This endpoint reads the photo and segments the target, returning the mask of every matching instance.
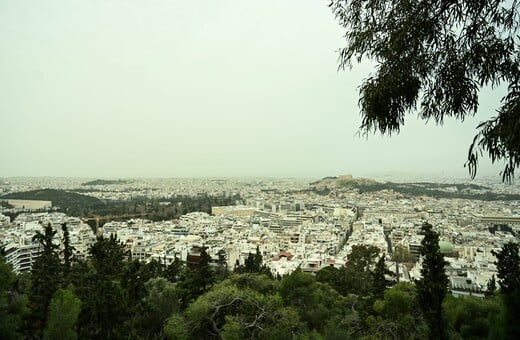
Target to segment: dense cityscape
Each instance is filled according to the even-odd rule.
[[[49,222],[58,232],[56,239],[63,239],[59,233],[61,223],[67,223],[71,233],[71,241],[76,250],[75,256],[82,260],[87,258],[89,246],[95,241],[95,236],[115,234],[135,259],[147,262],[153,259],[169,264],[177,257],[185,263],[193,250],[205,245],[215,264],[221,251],[225,251],[228,267],[232,268],[236,263],[243,264],[249,253],[254,252],[258,246],[266,264],[274,275],[286,275],[298,268],[312,273],[329,265],[343,266],[354,244],[377,246],[380,254],[386,256],[388,268],[395,272],[399,266],[400,280],[407,281],[420,277],[418,258],[421,242],[420,228],[425,221],[431,223],[440,235],[441,250],[448,259],[451,286],[462,291],[481,293],[492,275],[496,275],[495,257],[491,253],[520,235],[520,205],[518,201],[483,201],[467,199],[440,199],[424,195],[413,196],[387,190],[363,193],[359,190],[341,186],[341,182],[360,182],[350,176],[341,176],[309,184],[310,180],[280,179],[201,179],[108,181],[87,185],[80,179],[34,179],[7,181],[2,186],[2,194],[52,187],[72,191],[82,189],[84,194],[104,200],[128,201],[138,197],[163,200],[164,205],[172,204],[167,200],[174,195],[240,197],[230,206],[213,206],[210,213],[192,212],[169,221],[149,221],[145,216],[105,222],[94,234],[85,216],[70,216],[61,212],[53,212],[56,207],[49,201],[36,201],[5,199],[13,208],[2,207],[2,211],[19,211],[19,215],[12,221],[1,214],[2,227],[1,242],[5,247],[7,260],[16,272],[30,271],[32,263],[38,254],[38,243],[31,238]],[[409,252],[406,263],[395,264],[393,255],[396,248]],[[455,185],[445,187],[444,191],[453,192],[458,189]],[[517,187],[495,186],[511,192]],[[33,213],[28,211],[42,209],[48,211]],[[327,194],[318,192],[327,189]]]
[[[0,110],[2,157],[0,172],[0,340],[121,339],[233,340],[520,339],[520,187],[517,182],[520,160],[520,1],[390,1],[328,0],[195,1],[61,0],[34,1],[4,0],[0,2]]]
[[[320,179],[237,178],[93,180],[64,178],[4,178],[0,183],[1,210],[0,219],[0,242],[6,262],[18,276],[35,270],[33,266],[45,251],[42,242],[35,235],[44,233],[45,227],[51,228],[61,264],[66,258],[66,246],[72,246],[73,252],[68,260],[74,266],[92,262],[93,251],[100,240],[112,240],[121,245],[126,261],[136,261],[146,266],[189,268],[198,265],[206,257],[212,272],[240,273],[251,266],[252,259],[260,259],[259,271],[277,280],[289,277],[297,272],[319,277],[328,270],[347,268],[361,249],[367,249],[384,264],[386,288],[402,283],[415,283],[422,278],[423,257],[421,253],[425,223],[431,224],[438,237],[438,249],[447,262],[444,267],[451,295],[484,298],[491,282],[495,282],[498,274],[496,254],[508,243],[517,243],[520,232],[520,206],[518,186],[495,183],[452,183],[448,181],[433,183],[377,182],[373,180],[343,175]],[[81,215],[68,214],[72,208],[57,205],[48,198],[51,187],[52,193],[99,200],[106,207],[99,210],[77,210]],[[132,206],[124,214],[111,212],[111,201]],[[211,203],[197,205],[198,200]],[[193,207],[185,209],[190,201]]]

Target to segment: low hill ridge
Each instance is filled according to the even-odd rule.
[[[38,189],[29,191],[12,193],[2,196],[1,198],[8,199],[39,200],[51,201],[53,206],[61,207],[63,210],[73,206],[77,206],[90,207],[102,204],[102,201],[97,198],[63,190],[51,189]]]

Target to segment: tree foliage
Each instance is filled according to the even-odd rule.
[[[66,223],[64,223],[60,226],[62,226],[63,238],[63,246],[64,244],[63,255],[64,259],[63,268],[64,277],[68,280],[68,275],[70,271],[72,261],[73,257],[73,252],[75,248],[70,244],[70,237],[68,229]]]
[[[395,247],[393,254],[394,260],[400,263],[406,263],[411,262],[413,261],[413,257],[408,249],[402,245],[399,245]]]
[[[30,298],[33,319],[32,324],[33,332],[37,332],[41,331],[45,322],[48,309],[52,297],[59,287],[61,283],[61,272],[60,261],[58,255],[58,246],[52,242],[56,232],[49,223],[44,229],[44,233],[38,232],[32,239],[39,242],[40,248],[40,255],[34,262],[31,273],[31,279],[32,283],[31,287]]]
[[[400,283],[384,292],[384,297],[374,303],[374,309],[377,314],[368,317],[367,322],[371,331],[372,335],[378,338],[399,339],[426,338],[428,332],[428,328],[420,311],[420,307],[415,286],[407,283]]]
[[[119,274],[122,270],[122,266],[123,260],[126,254],[123,244],[117,240],[117,235],[111,234],[108,239],[102,236],[97,236],[97,242],[92,245],[90,249],[90,253],[92,258],[92,263],[98,274],[112,277]]]
[[[448,294],[443,259],[438,246],[438,235],[431,230],[431,225],[424,225],[423,256],[423,279],[414,284],[402,283],[390,289],[383,284],[386,267],[377,247],[354,246],[347,264],[340,268],[328,267],[317,272],[316,276],[297,270],[277,281],[268,273],[256,272],[261,261],[254,263],[255,255],[251,256],[250,266],[254,271],[217,276],[218,267],[209,264],[210,258],[205,249],[201,248],[200,261],[188,267],[178,259],[173,266],[167,267],[157,261],[146,263],[131,260],[125,256],[123,246],[115,236],[100,238],[91,248],[91,260],[71,262],[67,281],[60,278],[64,265],[60,266],[53,240],[54,232],[50,226],[36,236],[43,246],[31,283],[27,274],[15,275],[0,257],[0,339],[41,338],[134,339],[343,339],[355,338],[372,339],[443,338],[517,338],[518,302],[518,250],[516,245],[506,245],[497,256],[498,279],[502,288],[487,299],[464,298],[456,299]],[[28,319],[27,296],[30,290],[32,318]],[[47,311],[41,315],[41,309],[51,291]]]
[[[506,312],[506,322],[507,332],[512,339],[520,338],[520,326],[518,322],[520,319],[520,263],[519,246],[515,243],[509,242],[503,246],[502,250],[494,253],[497,259],[497,263],[498,275],[500,287],[500,291],[505,300]]]
[[[245,261],[245,271],[251,273],[259,273],[261,268],[262,262],[262,256],[260,253],[259,246],[257,246],[255,254],[249,253],[247,258]]]
[[[301,331],[301,324],[297,313],[292,308],[284,306],[280,296],[271,294],[265,295],[255,290],[246,288],[240,288],[227,279],[216,285],[209,291],[200,297],[188,307],[185,313],[185,320],[191,339],[275,339],[290,338]]]
[[[48,320],[43,339],[77,339],[76,324],[81,308],[81,302],[74,293],[73,285],[65,289],[59,289],[54,295],[50,303],[48,315]]]
[[[251,273],[264,274],[272,278],[273,276],[269,268],[263,262],[263,257],[260,251],[259,246],[257,246],[255,254],[249,253],[247,257],[243,266],[237,264],[234,270],[237,273]]]
[[[505,295],[510,295],[514,294],[520,290],[520,263],[519,248],[516,243],[509,242],[503,246],[502,250],[498,252],[494,252],[494,254],[497,258],[497,265],[500,288]]]
[[[360,0],[331,0],[330,6],[339,23],[345,30],[346,47],[340,50],[340,68],[352,67],[352,62],[368,58],[377,64],[375,73],[369,76],[360,87],[360,103],[362,118],[361,130],[366,133],[379,131],[384,134],[398,132],[404,123],[405,114],[418,110],[420,118],[441,124],[448,116],[461,120],[476,113],[479,105],[478,94],[483,87],[504,84],[508,86],[508,93],[503,98],[495,116],[477,126],[478,132],[470,146],[467,163],[472,177],[476,175],[479,155],[486,151],[493,162],[505,160],[506,164],[502,173],[503,179],[510,181],[514,176],[514,169],[520,165],[520,72],[518,57],[520,51],[519,38],[519,2],[515,0],[458,1],[428,0],[415,1],[387,0],[364,1]]]
[[[4,260],[2,256],[0,256],[0,339],[23,339],[22,331],[21,333],[24,323],[24,319],[29,313],[28,306],[28,300],[26,294],[17,285],[17,279],[11,268]]]
[[[174,340],[183,340],[188,339],[188,331],[184,325],[185,321],[181,314],[173,314],[165,321],[163,329],[164,334],[167,339]]]
[[[178,286],[181,291],[182,298],[181,299],[181,305],[185,307],[201,295],[208,291],[216,279],[215,274],[210,265],[211,256],[207,252],[205,247],[200,248],[199,262],[192,268],[187,267],[182,272],[180,281]]]
[[[495,275],[492,275],[487,284],[487,288],[485,292],[485,296],[486,298],[490,298],[495,294],[496,290],[496,284]]]
[[[314,277],[298,269],[282,279],[279,292],[285,304],[294,307],[298,312],[302,320],[307,323],[309,328],[321,331],[327,327],[328,322],[332,319],[343,317],[347,312],[347,306],[346,299],[329,285],[316,281]]]
[[[424,237],[421,243],[421,254],[423,262],[421,272],[422,278],[416,282],[419,300],[426,320],[430,328],[430,339],[439,339],[444,337],[444,329],[442,313],[442,304],[444,299],[448,292],[448,285],[449,281],[444,268],[447,263],[440,251],[439,242],[439,235],[432,230],[432,225],[426,223],[421,227],[424,233]]]
[[[444,317],[446,322],[445,324],[447,336],[452,339],[470,339],[503,338],[502,336],[492,336],[492,326],[497,323],[497,316],[503,312],[503,307],[500,301],[500,297],[496,296],[488,299],[483,299],[471,296],[463,297],[455,297],[448,295],[445,299],[443,305]]]
[[[386,280],[385,275],[390,273],[385,264],[385,257],[383,254],[379,259],[372,273],[372,292],[375,298],[383,298],[386,288]]]
[[[141,328],[139,333],[143,335],[146,338],[151,338],[157,334],[161,334],[165,320],[173,314],[180,311],[179,295],[180,291],[175,284],[162,277],[158,276],[148,280],[145,284],[145,291],[146,293],[141,302],[143,308],[140,311],[139,321],[141,324],[139,328]]]
[[[379,248],[372,246],[354,245],[345,266],[339,269],[341,282],[339,286],[339,291],[343,294],[353,293],[365,297],[372,299],[374,296],[374,270],[376,265],[376,261],[379,253]]]

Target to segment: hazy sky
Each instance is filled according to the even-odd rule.
[[[160,177],[197,176],[263,176],[318,177],[349,173],[358,176],[389,172],[424,173],[461,177],[468,176],[463,166],[477,123],[493,115],[501,94],[492,91],[482,95],[480,114],[462,123],[450,119],[440,128],[409,116],[400,135],[390,137],[370,136],[367,140],[356,135],[360,122],[357,88],[372,69],[369,65],[358,65],[351,71],[337,72],[337,49],[343,46],[342,32],[324,0],[198,1],[148,0],[75,0],[47,1],[1,0],[0,5],[0,140],[1,146],[0,176]],[[498,168],[483,161],[479,173],[498,175]]]

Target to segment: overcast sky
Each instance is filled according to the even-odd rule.
[[[358,105],[358,87],[371,71],[370,64],[358,65],[351,71],[337,71],[337,49],[344,45],[342,33],[325,1],[315,0],[199,1],[149,0],[75,0],[47,1],[1,0],[0,5],[0,140],[1,146],[0,176],[162,177],[247,176],[319,177],[342,174],[361,176],[393,172],[467,178],[467,171],[463,166],[477,124],[493,115],[502,93],[489,91],[481,96],[481,109],[478,115],[461,123],[451,119],[440,128],[409,115],[400,135],[360,137],[356,134],[361,122]],[[483,161],[478,174],[498,176],[499,168]]]

